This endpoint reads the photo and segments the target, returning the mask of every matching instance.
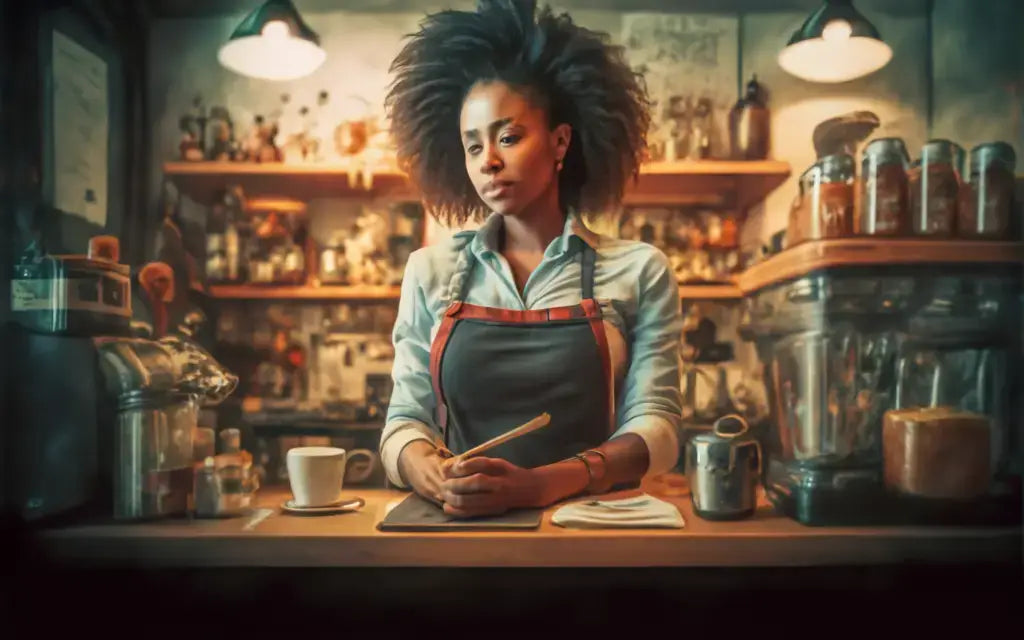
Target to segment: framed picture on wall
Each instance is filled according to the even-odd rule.
[[[42,13],[39,24],[38,55],[41,92],[42,197],[51,208],[61,213],[56,219],[56,228],[49,231],[48,252],[83,252],[90,236],[104,233],[119,236],[123,220],[126,160],[124,153],[117,153],[124,140],[125,90],[120,57],[108,41],[108,36],[92,20],[71,8]]]
[[[53,148],[53,203],[56,208],[70,214],[77,215],[98,226],[105,226],[107,217],[109,118],[108,87],[108,65],[102,57],[94,53],[58,28],[51,32],[49,93],[51,97]]]

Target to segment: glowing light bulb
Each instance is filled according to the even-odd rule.
[[[283,40],[289,36],[288,26],[282,21],[278,20],[273,20],[268,22],[263,28],[261,32],[262,36],[271,39]]]
[[[822,39],[828,42],[837,42],[849,39],[852,33],[852,26],[848,21],[841,19],[836,19],[829,22],[823,27],[822,34]]]

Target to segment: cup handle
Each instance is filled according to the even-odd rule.
[[[355,449],[347,452],[345,482],[358,483],[363,482],[371,476],[375,470],[378,462],[377,455],[368,449]],[[348,465],[355,459],[361,457],[366,458],[369,462],[365,470],[356,476],[350,477],[347,470]]]

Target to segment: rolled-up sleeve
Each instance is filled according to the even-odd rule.
[[[613,437],[632,432],[642,438],[647,445],[650,457],[647,477],[670,471],[678,462],[681,412],[680,367],[679,353],[682,325],[678,284],[667,258],[661,251],[654,249],[641,270],[636,320],[630,332],[630,353],[629,364],[622,388],[622,396],[618,405],[618,428]]]
[[[420,252],[413,252],[407,264],[403,278],[397,317],[392,333],[395,355],[392,373],[393,387],[385,425],[381,435],[380,454],[388,481],[395,486],[406,488],[407,484],[399,472],[398,457],[404,447],[411,442],[418,440],[436,441],[439,433],[434,420],[435,402],[429,369],[430,341],[432,318],[418,274],[426,264]]]

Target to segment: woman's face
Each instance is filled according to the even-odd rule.
[[[503,82],[495,81],[473,86],[464,100],[460,116],[460,129],[467,172],[477,192],[488,207],[503,215],[519,215],[533,205],[550,199],[557,207],[557,164],[563,158],[568,147],[571,130],[565,123],[550,129],[547,114],[526,96]]]

